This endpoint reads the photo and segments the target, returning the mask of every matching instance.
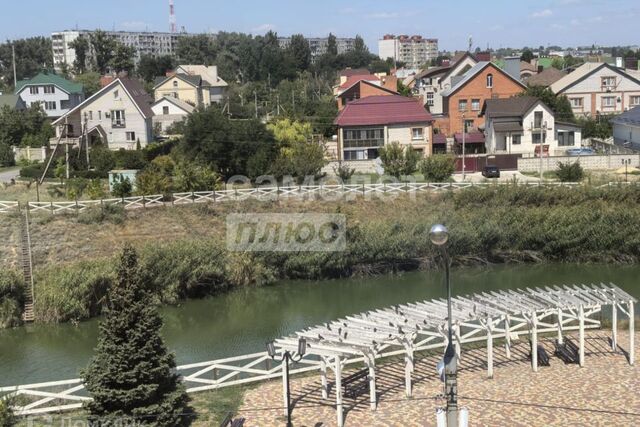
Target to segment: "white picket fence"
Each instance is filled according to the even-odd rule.
[[[96,200],[36,202],[21,203],[14,201],[0,201],[0,214],[18,212],[27,208],[32,214],[45,213],[53,214],[78,213],[93,207],[112,205],[120,205],[127,209],[142,209],[154,207],[204,203],[234,202],[248,200],[266,201],[284,199],[316,200],[321,199],[331,200],[340,198],[373,197],[387,197],[402,194],[432,193],[474,188],[484,188],[502,186],[541,187],[549,188],[566,187],[576,188],[585,185],[580,183],[547,182],[541,183],[484,182],[480,183],[463,182],[459,183],[397,183],[333,185],[310,185],[279,187],[265,187],[245,188],[210,191],[176,193],[165,195],[148,195]],[[632,183],[609,183],[597,188],[625,185],[632,185]]]

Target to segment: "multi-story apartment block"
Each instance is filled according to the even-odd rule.
[[[319,57],[326,53],[328,48],[328,36],[323,38],[307,38],[311,51],[312,63]],[[355,45],[355,38],[336,38],[337,52],[339,55],[353,50]],[[280,37],[278,39],[280,48],[285,49],[289,47],[291,41],[291,37]]]
[[[387,34],[378,43],[380,58],[384,60],[390,58],[403,63],[409,68],[419,68],[438,56],[438,39],[427,38],[417,35],[412,36],[402,35],[398,36]]]
[[[135,62],[137,63],[142,55],[151,55],[155,56],[168,55],[175,55],[178,39],[188,33],[139,32],[115,31],[106,31],[106,34],[127,46],[134,47],[136,50]],[[51,35],[54,65],[58,72],[65,63],[69,66],[73,65],[76,58],[75,49],[71,48],[71,43],[79,37],[88,37],[95,31],[87,30],[67,30],[60,32],[55,32]],[[92,52],[89,52],[89,56],[92,57]]]

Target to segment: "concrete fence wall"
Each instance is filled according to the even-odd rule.
[[[587,170],[616,170],[624,166],[623,160],[630,161],[629,167],[640,167],[640,154],[615,154],[613,155],[568,156],[558,156],[546,157],[542,159],[542,165],[543,171],[549,171],[558,170],[558,162],[566,163],[579,161],[582,167]],[[518,160],[518,170],[521,172],[538,172],[540,169],[540,158],[522,158]]]
[[[21,148],[17,147],[13,147],[13,149],[16,161],[21,159],[25,159],[31,161],[38,161],[40,162],[46,160],[47,152],[45,147],[32,148],[30,147]]]

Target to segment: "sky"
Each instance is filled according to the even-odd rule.
[[[261,34],[271,29],[284,36],[299,33],[309,36],[324,36],[331,32],[339,36],[362,36],[373,53],[377,53],[377,40],[385,34],[417,34],[430,38],[439,38],[440,50],[466,50],[471,35],[474,47],[488,48],[558,45],[566,47],[581,45],[640,45],[640,36],[637,30],[640,19],[640,0],[450,0],[397,2],[386,0],[243,0],[239,1],[201,0],[174,0],[178,27],[184,26],[187,32],[234,31]],[[107,2],[94,0],[0,0],[3,4],[0,19],[0,41],[39,35],[49,36],[51,32],[67,29],[101,29],[165,31],[169,29],[168,0],[111,0]]]

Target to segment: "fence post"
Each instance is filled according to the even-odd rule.
[[[146,208],[146,202],[145,195],[143,195],[142,198],[143,209]]]
[[[21,208],[20,201],[18,201],[17,204],[19,214],[21,214]]]
[[[169,195],[171,199],[171,205],[173,208],[174,204],[174,197],[173,193],[170,193]]]
[[[192,203],[195,203],[195,195],[193,191],[192,190],[191,195]]]
[[[76,194],[75,201],[76,215],[79,215],[79,208],[77,195]]]
[[[365,185],[363,182],[362,187],[363,198],[365,195]]]
[[[104,201],[101,197],[100,201],[101,213],[105,212],[104,211]]]
[[[54,214],[54,208],[52,200],[50,203],[51,214]]]

